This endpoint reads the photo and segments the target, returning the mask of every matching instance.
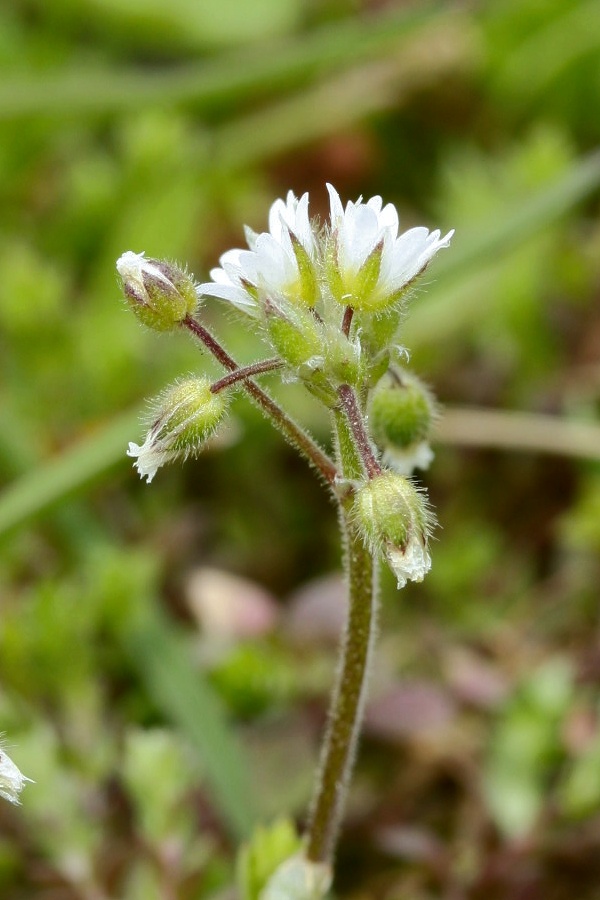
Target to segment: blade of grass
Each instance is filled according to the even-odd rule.
[[[13,482],[0,493],[0,534],[13,528],[91,481],[123,459],[128,440],[139,428],[140,410],[130,410],[116,417],[106,425],[99,427],[61,454],[29,471]]]
[[[516,451],[563,455],[600,461],[600,425],[591,422],[575,421],[557,416],[546,415],[510,410],[498,410],[482,408],[457,408],[445,408],[435,431],[435,437],[440,443]]]
[[[164,615],[156,607],[144,606],[144,615],[124,637],[126,651],[139,673],[156,705],[166,717],[180,728],[198,752],[215,802],[226,820],[233,838],[242,839],[248,836],[256,819],[248,780],[250,772],[241,750],[227,721],[224,709],[218,697],[191,661],[188,648]]]
[[[78,116],[90,114],[111,114],[150,106],[191,104],[197,110],[239,101],[255,94],[280,92],[331,72],[352,66],[362,60],[377,58],[392,51],[402,39],[435,17],[441,7],[435,3],[427,3],[408,10],[393,10],[389,14],[362,18],[354,17],[286,42],[282,41],[241,53],[222,55],[217,60],[166,71],[118,71],[114,67],[94,71],[88,66],[51,75],[47,72],[14,80],[4,79],[0,87],[0,119],[18,119],[35,116]]]
[[[510,94],[521,108],[529,107],[552,88],[568,69],[586,56],[596,57],[600,49],[600,9],[596,0],[566,6],[563,14],[555,18],[521,42],[509,56],[504,66],[500,68],[492,83],[492,89],[500,94]]]

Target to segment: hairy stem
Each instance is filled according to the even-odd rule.
[[[349,385],[343,384],[338,389],[341,405],[354,439],[355,445],[367,474],[371,478],[381,474],[381,467],[374,454],[370,440],[366,430],[364,420],[354,391]]]
[[[376,576],[374,558],[365,546],[349,515],[353,495],[347,494],[340,504],[340,519],[345,546],[345,565],[349,596],[348,618],[341,649],[339,669],[329,711],[329,725],[322,749],[319,773],[307,833],[307,858],[315,862],[331,862],[354,761],[363,714],[369,663],[376,625]],[[339,411],[334,412],[338,450],[343,476],[348,479],[360,478],[362,474],[362,460],[353,440],[352,432],[344,415]]]
[[[236,369],[212,384],[210,389],[212,393],[216,393],[241,381],[251,378],[256,375],[267,373],[279,369],[283,366],[283,361],[278,358],[271,358],[251,364],[247,366]]]
[[[273,399],[250,378],[246,378],[242,383],[242,387],[286,437],[314,467],[328,484],[333,486],[337,482],[338,473],[336,465],[301,427],[289,417]],[[219,362],[231,373],[238,372],[240,368],[235,361],[205,327],[190,316],[183,320],[182,325],[201,341]]]

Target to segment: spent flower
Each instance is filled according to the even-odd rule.
[[[197,454],[225,415],[228,399],[228,390],[212,393],[210,379],[192,377],[176,383],[166,390],[155,402],[154,420],[143,444],[129,443],[128,455],[137,459],[135,465],[141,478],[146,477],[148,484],[152,481],[159,467],[176,459]]]
[[[428,540],[435,521],[424,496],[408,478],[389,472],[384,472],[359,488],[355,497],[353,511],[354,518],[367,544],[373,553],[382,552],[396,577],[399,588],[403,588],[408,580],[421,582],[431,567],[431,560],[428,550]]]

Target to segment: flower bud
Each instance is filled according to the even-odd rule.
[[[407,479],[394,473],[386,472],[363,485],[356,493],[353,509],[354,518],[372,552],[383,552],[397,579],[399,589],[404,587],[407,580],[421,581],[430,569],[431,561],[428,549],[428,538],[434,523],[434,518],[422,493]]]
[[[20,804],[19,795],[26,782],[32,781],[22,774],[15,764],[6,753],[0,744],[0,796],[14,804]]]
[[[399,474],[410,475],[415,468],[426,469],[434,456],[427,441],[436,412],[434,400],[426,387],[412,375],[403,375],[401,383],[396,377],[386,379],[376,387],[371,398],[369,409],[369,423],[374,440],[384,453],[384,461]]]
[[[159,467],[177,458],[197,454],[224,416],[228,400],[228,393],[225,389],[214,394],[211,390],[211,382],[206,378],[190,378],[170,386],[156,401],[155,419],[142,446],[130,442],[127,456],[137,457],[135,465],[140,476],[151,482]]]
[[[143,324],[157,331],[167,331],[175,328],[189,315],[195,311],[198,301],[195,282],[189,274],[174,264],[154,259],[146,259],[144,254],[127,251],[118,260],[116,264],[125,297],[132,311]]]

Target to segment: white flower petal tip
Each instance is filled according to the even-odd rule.
[[[137,253],[133,251],[125,251],[118,259],[116,263],[116,268],[118,273],[124,279],[132,277],[139,277],[142,267],[145,262],[145,255],[144,251]]]
[[[147,484],[151,483],[156,474],[157,470],[164,461],[161,456],[157,451],[152,449],[151,443],[147,440],[141,446],[133,442],[129,443],[127,454],[130,457],[137,458],[133,464],[137,470],[140,478],[146,478]]]
[[[4,749],[0,747],[0,796],[12,803],[16,805],[20,804],[19,795],[27,782],[33,783],[33,780],[23,775],[16,765],[6,753]]]
[[[183,459],[198,453],[223,419],[227,409],[229,394],[227,390],[212,393],[210,378],[193,376],[178,381],[165,390],[154,402],[153,422],[141,446],[134,442],[129,443],[127,455],[136,459],[134,464],[140,476],[150,483],[160,467],[177,459]]]
[[[428,469],[434,458],[434,453],[427,441],[423,441],[416,445],[405,449],[387,447],[383,456],[383,460],[386,465],[395,472],[401,475],[410,476],[417,469],[424,471]]]
[[[435,520],[421,491],[409,480],[388,470],[363,484],[355,496],[353,511],[356,523],[363,533],[366,544],[375,552],[382,552],[396,577],[399,589],[404,587],[408,580],[421,582],[431,567],[431,559],[428,549],[428,540]]]
[[[388,562],[397,580],[398,589],[403,589],[409,580],[415,582],[422,582],[431,568],[431,557],[425,546],[418,540],[414,540],[409,543],[404,551],[397,548],[387,548],[386,555]]]

